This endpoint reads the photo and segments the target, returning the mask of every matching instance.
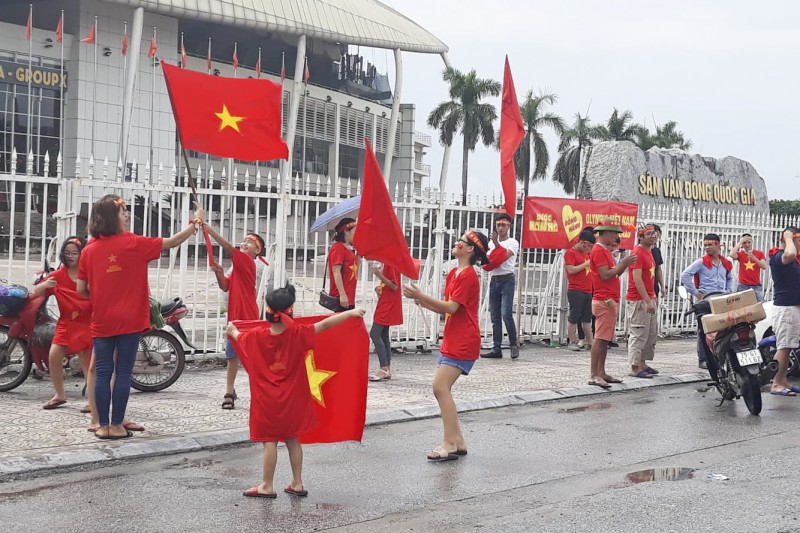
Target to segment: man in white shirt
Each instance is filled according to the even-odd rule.
[[[506,251],[505,259],[495,268],[490,271],[490,309],[493,333],[493,350],[480,356],[484,358],[502,358],[501,345],[503,337],[502,325],[505,323],[511,349],[511,358],[516,359],[519,355],[517,332],[513,315],[513,303],[516,282],[515,278],[516,262],[520,246],[517,240],[509,236],[512,220],[509,215],[502,213],[495,218],[495,230],[491,235],[491,241],[489,245],[490,256],[495,248],[499,246]]]

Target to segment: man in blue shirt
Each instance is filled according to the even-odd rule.
[[[770,394],[784,396],[796,396],[800,391],[800,387],[791,384],[787,379],[788,361],[790,351],[800,346],[800,264],[797,257],[797,251],[800,246],[800,229],[793,227],[788,227],[782,234],[779,250],[771,256],[769,263],[774,285],[774,310],[773,321],[776,338],[777,352],[775,358],[779,366],[778,370],[774,377]]]
[[[732,263],[721,255],[720,237],[716,234],[710,233],[705,235],[703,244],[705,255],[688,266],[682,273],[681,282],[688,292],[698,299],[702,299],[710,293],[731,293],[733,286]],[[698,336],[697,347],[699,362],[699,368],[706,369],[707,365],[703,344],[706,341]]]

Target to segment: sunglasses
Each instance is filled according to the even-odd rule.
[[[461,238],[456,242],[460,242],[465,244],[468,246],[474,246],[474,244],[466,239]]]

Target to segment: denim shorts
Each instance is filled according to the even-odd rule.
[[[463,360],[455,359],[445,355],[439,354],[437,361],[437,367],[443,364],[455,367],[461,370],[462,375],[468,375],[474,365],[475,360]]]
[[[238,356],[230,340],[231,339],[226,339],[225,352],[226,359],[232,359],[237,357]]]

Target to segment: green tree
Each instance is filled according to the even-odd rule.
[[[627,141],[636,143],[640,133],[647,130],[642,125],[633,122],[633,115],[631,111],[626,110],[621,113],[615,107],[606,124],[597,127],[598,132],[601,136],[602,140]]]
[[[456,69],[449,67],[443,71],[443,80],[448,83],[450,100],[441,103],[429,114],[427,122],[429,126],[438,130],[441,144],[451,146],[457,130],[463,138],[462,173],[462,205],[466,205],[467,197],[469,151],[474,151],[479,140],[486,146],[492,146],[495,139],[494,122],[497,118],[497,113],[494,105],[480,102],[486,96],[500,96],[501,85],[497,80],[478,78],[474,69],[465,74]]]
[[[546,178],[550,157],[549,151],[542,134],[543,128],[550,128],[561,136],[565,127],[562,119],[557,115],[551,112],[545,112],[545,107],[557,103],[557,95],[540,91],[536,96],[531,89],[526,95],[520,109],[525,131],[525,135],[515,156],[517,179],[523,183],[524,195],[528,197],[530,182]]]
[[[669,121],[662,126],[656,126],[656,132],[653,139],[656,146],[663,148],[677,148],[683,150],[689,150],[692,146],[691,140],[685,138],[683,133],[677,129],[677,123],[674,121]]]
[[[776,215],[793,215],[795,216],[800,215],[800,201],[796,200],[769,200],[769,209],[771,214]]]
[[[587,147],[592,146],[594,141],[602,139],[602,131],[592,125],[589,117],[576,112],[574,123],[562,132],[558,149],[559,156],[555,164],[553,172],[553,180],[561,185],[566,193],[578,195],[581,183],[580,162],[582,151]]]

